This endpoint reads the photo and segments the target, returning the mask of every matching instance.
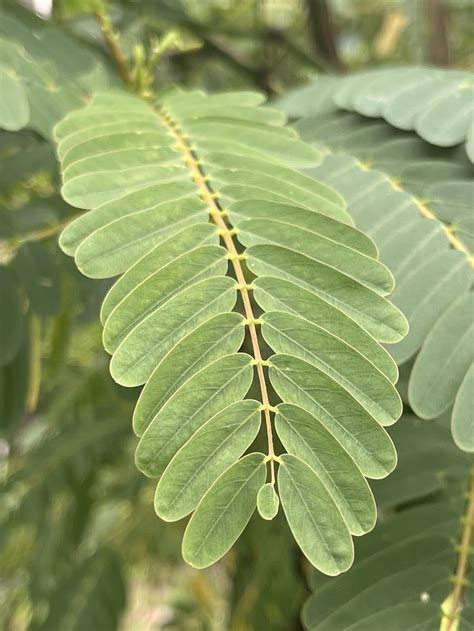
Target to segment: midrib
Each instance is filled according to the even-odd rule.
[[[202,162],[171,115],[155,108],[153,109],[161,122],[176,142],[176,148],[181,152],[184,163],[189,169],[193,180],[200,194],[201,199],[207,204],[211,220],[216,226],[227,251],[237,279],[237,288],[241,296],[251,341],[253,358],[255,363],[262,400],[262,411],[264,412],[272,483],[275,483],[273,434],[270,413],[270,404],[268,394],[268,388],[263,367],[264,365],[256,326],[257,322],[250,294],[251,287],[247,282],[241,263],[241,259],[234,241],[236,230],[225,218],[227,214],[221,207],[218,195],[212,188],[202,166]]]

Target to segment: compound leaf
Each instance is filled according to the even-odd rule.
[[[352,563],[351,534],[363,534],[373,526],[375,514],[373,499],[364,477],[382,478],[394,468],[396,456],[385,427],[395,422],[402,410],[394,385],[398,368],[380,343],[401,341],[408,328],[403,314],[386,299],[394,285],[393,275],[379,260],[373,241],[353,226],[342,197],[334,189],[297,170],[317,164],[321,155],[283,124],[285,118],[277,111],[259,105],[262,96],[247,92],[208,96],[198,91],[169,93],[154,105],[121,91],[98,93],[87,107],[66,117],[55,129],[63,177],[63,196],[70,204],[91,210],[66,227],[59,242],[83,273],[93,278],[119,277],[104,300],[101,312],[104,346],[111,355],[110,371],[116,382],[126,386],[144,386],[134,413],[134,430],[140,438],[135,463],[147,476],[160,477],[155,494],[155,511],[167,521],[179,520],[194,511],[183,541],[184,559],[199,568],[219,560],[241,533],[257,504],[264,519],[272,519],[279,510],[275,484],[274,418],[281,414],[270,399],[273,389],[297,417],[315,421],[296,437],[291,421],[277,420],[279,436],[288,452],[292,483],[300,487],[308,477],[321,496],[308,506],[313,526],[325,530],[332,519],[336,525],[329,557],[324,546],[312,546],[307,535],[296,538],[313,564],[335,574]],[[261,428],[267,433],[268,455],[245,455]],[[292,528],[299,522],[286,502],[285,513]],[[334,468],[328,463],[327,453],[335,455]],[[283,485],[288,488],[288,473],[282,473]],[[267,468],[271,478],[265,486]]]
[[[402,68],[370,72],[340,80],[335,78],[324,81],[322,92],[319,81],[282,99],[279,104],[297,116],[302,112],[306,116],[296,124],[299,131],[316,146],[331,151],[320,165],[311,171],[315,177],[337,187],[348,200],[348,207],[356,225],[374,238],[380,251],[381,260],[391,269],[396,279],[396,287],[392,299],[408,317],[410,328],[408,335],[389,350],[399,365],[403,364],[408,386],[403,395],[416,413],[425,418],[436,418],[456,402],[460,387],[474,358],[470,327],[472,270],[472,201],[473,191],[472,166],[459,149],[437,148],[424,142],[414,134],[398,132],[383,121],[372,119],[380,116],[402,128],[412,129],[418,120],[427,122],[430,118],[433,133],[450,134],[458,123],[465,126],[466,109],[462,105],[464,97],[472,90],[472,75],[462,72],[435,69]],[[364,120],[359,114],[337,111],[337,105],[372,117]],[[436,100],[427,102],[424,91],[428,86]],[[442,117],[437,106],[450,109],[452,116]],[[371,356],[371,361],[390,378],[389,374]]]
[[[403,67],[369,71],[353,75],[341,81],[334,94],[334,102],[340,107],[353,110],[369,117],[381,117],[394,126],[404,130],[415,130],[422,138],[435,145],[450,147],[465,141],[468,136],[474,111],[474,85],[472,73],[464,71],[448,71],[434,68],[414,67]]]

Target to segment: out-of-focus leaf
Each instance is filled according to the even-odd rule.
[[[13,262],[13,267],[26,292],[32,310],[41,315],[50,315],[58,311],[61,300],[61,277],[58,262],[55,257],[44,244],[37,242],[31,242],[23,245],[18,251]]]
[[[465,94],[472,88],[458,83],[460,72],[431,69],[424,78],[418,68],[371,72],[341,80],[331,79],[323,93],[319,94],[317,81],[303,93],[298,92],[283,99],[280,103],[298,116],[299,97],[304,102],[306,115],[296,125],[304,137],[333,152],[313,172],[314,176],[338,187],[348,199],[348,208],[357,225],[373,237],[379,248],[381,259],[395,274],[396,286],[393,299],[408,318],[410,326],[408,335],[390,351],[398,364],[407,366],[408,388],[405,398],[419,414],[427,418],[439,416],[452,404],[468,367],[473,361],[474,344],[469,341],[472,307],[468,299],[472,280],[471,226],[474,185],[472,166],[459,150],[434,147],[412,134],[395,130],[384,122],[372,119],[384,115],[386,106],[399,96],[409,96],[427,82],[433,89],[454,84]],[[433,103],[426,104],[423,96],[404,110],[420,117]],[[465,118],[465,109],[442,123],[445,132]],[[461,92],[455,89],[452,94],[443,91],[443,104],[451,108]],[[372,118],[367,120],[357,114],[338,111],[337,105],[352,109]],[[335,104],[331,111],[331,91]],[[434,75],[440,76],[440,81],[432,81]],[[447,322],[453,316],[452,328]]]
[[[430,332],[425,341],[422,349],[416,359],[412,372],[408,393],[411,406],[415,413],[422,418],[435,418],[445,411],[456,399],[461,385],[474,359],[474,296],[473,292],[468,292],[457,300],[440,318]]]
[[[419,67],[402,67],[368,71],[353,75],[341,81],[334,95],[334,102],[341,108],[354,110],[366,116],[375,117],[384,117],[386,121],[398,128],[406,130],[414,129],[424,139],[433,144],[445,147],[453,146],[465,141],[469,133],[474,113],[474,89],[473,74],[468,72]]]
[[[0,92],[1,96],[0,105],[0,127],[10,131],[15,131],[25,127],[29,119],[29,107],[26,95],[22,85],[14,75],[8,73],[6,69],[0,66]]]
[[[470,459],[461,455],[455,445],[447,439],[450,431],[442,425],[432,424],[433,431],[426,432],[427,425],[412,417],[402,417],[401,421],[393,430],[394,439],[400,454],[396,484],[389,480],[377,482],[376,496],[383,507],[380,522],[372,533],[356,542],[356,560],[353,568],[346,574],[332,579],[313,572],[311,581],[314,592],[305,604],[302,617],[305,628],[312,631],[339,631],[345,629],[387,628],[396,631],[400,629],[421,629],[428,631],[441,626],[441,606],[452,592],[451,575],[457,564],[458,549],[452,541],[458,538],[466,521],[459,518],[466,510],[465,490],[471,464]],[[462,624],[470,628],[469,605],[472,601],[472,590],[467,587],[463,593],[463,604],[459,614]],[[436,487],[427,485],[423,476],[428,458],[431,462],[430,475]],[[451,458],[451,470],[446,469],[446,461],[440,454]],[[405,487],[405,494],[394,495],[393,490]],[[424,502],[415,508],[411,503],[422,498]],[[424,442],[427,459],[422,458]],[[465,573],[460,579],[468,579]]]
[[[21,295],[19,290],[18,281],[10,267],[0,265],[0,366],[7,364],[13,360],[20,346],[23,332],[23,320],[21,299]]]
[[[452,418],[452,431],[454,439],[459,448],[469,452],[474,452],[474,402],[473,398],[474,394],[474,365],[471,365],[465,376],[457,394],[454,406]]]

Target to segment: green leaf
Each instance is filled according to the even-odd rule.
[[[366,116],[382,116],[391,124],[403,130],[414,129],[424,139],[433,144],[445,147],[456,145],[464,141],[468,134],[474,111],[474,86],[472,73],[419,67],[403,67],[369,71],[353,75],[341,81],[334,95],[334,103],[345,109],[352,109]]]
[[[224,409],[209,420],[197,431],[191,437],[176,454],[164,472],[157,487],[155,497],[155,509],[158,515],[169,522],[180,519],[192,511],[216,479],[239,458],[254,440],[260,425],[259,402],[250,400],[237,402]]]
[[[266,483],[261,488],[257,497],[257,505],[258,511],[261,517],[266,520],[273,520],[277,515],[279,507],[279,497],[275,490],[274,485],[270,483]]]
[[[316,206],[303,207],[292,204],[265,200],[260,198],[236,201],[231,204],[232,213],[237,225],[243,220],[271,220],[279,223],[282,230],[285,226],[301,228],[309,233],[307,238],[325,238],[334,246],[340,244],[369,257],[377,257],[377,250],[373,242],[360,231],[347,225],[345,215],[339,220],[333,219],[329,213],[322,212],[321,205],[321,200],[316,200]],[[307,182],[312,183],[311,189],[315,189],[318,182],[298,173],[298,179],[305,177],[304,184],[308,190],[310,186]],[[322,189],[320,196],[323,201],[330,199],[331,189],[326,190]],[[332,200],[332,207],[337,205],[340,212],[340,202],[335,195]],[[268,169],[273,173],[278,173],[276,165],[271,164]],[[228,154],[219,154],[218,158],[223,162]],[[293,175],[295,173],[287,169],[280,175],[287,176],[286,170]],[[276,237],[282,237],[280,230]],[[372,263],[377,263],[371,258]]]
[[[238,202],[244,198],[254,197],[267,204],[262,204],[263,208],[270,206],[277,206],[281,203],[289,204],[302,215],[302,209],[320,213],[324,217],[319,220],[316,232],[322,231],[327,225],[340,233],[352,235],[351,231],[345,230],[343,226],[339,232],[336,224],[323,218],[328,217],[347,224],[351,223],[350,218],[346,211],[344,202],[336,192],[305,175],[294,170],[259,158],[246,158],[244,164],[242,155],[231,155],[221,152],[213,152],[207,155],[210,162],[210,171],[217,182],[222,183],[223,198],[232,202],[232,210],[239,213],[242,207]],[[289,218],[285,213],[284,218]],[[259,210],[256,216],[260,216]]]
[[[104,325],[112,312],[140,284],[155,278],[154,274],[179,257],[188,253],[191,255],[190,262],[198,255],[201,260],[208,258],[213,259],[217,250],[206,249],[191,253],[190,250],[206,245],[218,245],[218,239],[215,229],[209,224],[198,223],[187,227],[160,243],[160,248],[156,247],[129,268],[127,272],[116,282],[108,293],[103,303],[101,311],[101,320]],[[219,255],[217,255],[214,262],[218,264]],[[166,267],[167,272],[173,268]],[[123,249],[120,254],[123,256]]]
[[[311,467],[329,492],[341,513],[351,533],[355,535],[361,535],[373,528],[376,518],[376,506],[370,489],[360,470],[346,451],[317,418],[296,405],[288,404],[279,404],[276,419],[276,427],[279,438],[288,452],[298,457]],[[337,461],[337,469],[333,466]]]
[[[328,491],[314,471],[298,458],[292,455],[284,454],[281,459],[278,477],[279,490],[283,508],[294,537],[305,555],[312,564],[324,573],[333,576],[345,571],[352,565],[354,551],[351,537],[342,516]]]
[[[0,93],[3,95],[0,103],[0,127],[7,130],[16,131],[25,127],[29,119],[29,104],[23,87],[14,74],[9,74],[4,68],[0,67]]]
[[[392,430],[400,458],[396,473],[388,479],[377,483],[376,495],[383,508],[379,522],[372,532],[356,542],[356,560],[351,571],[335,579],[329,579],[316,572],[312,573],[311,582],[314,592],[304,606],[302,617],[305,628],[317,631],[337,631],[348,628],[361,630],[386,626],[395,630],[409,628],[431,629],[441,627],[441,605],[452,591],[452,572],[457,563],[457,552],[453,540],[460,538],[460,518],[466,509],[465,493],[466,481],[470,474],[473,459],[461,453],[449,439],[449,431],[445,424],[434,422],[429,433],[424,423],[414,417],[406,416]],[[459,613],[461,622],[469,623],[470,590],[466,589],[463,595],[464,603]],[[422,455],[423,449],[427,455],[432,479],[438,483],[436,487],[426,486],[423,477],[428,471]],[[405,496],[394,497],[392,490],[406,479]],[[445,454],[457,466],[447,471]],[[392,483],[398,474],[398,485]]]
[[[217,413],[229,405],[242,399],[249,389],[252,379],[251,359],[247,354],[239,353],[225,356],[208,365],[185,382],[180,387],[152,420],[142,436],[136,452],[136,464],[143,472],[151,476],[161,475],[175,452],[183,446],[199,428]]]
[[[396,454],[388,434],[343,388],[312,365],[293,356],[280,354],[271,356],[270,379],[279,397],[284,401],[301,407],[318,419],[352,457],[365,476],[373,478],[385,477],[396,465]]]
[[[214,361],[228,354],[237,352],[243,342],[245,331],[243,324],[243,317],[236,313],[223,313],[207,320],[177,343],[158,365],[143,389],[134,412],[133,424],[135,432],[140,436],[158,412],[185,381]],[[208,333],[210,328],[214,334],[211,338]]]
[[[129,195],[125,200],[128,212],[123,213],[123,199],[100,207],[100,212],[93,211],[82,216],[64,231],[59,243],[67,254],[78,254],[78,263],[85,274],[93,277],[112,276],[124,271],[131,265],[135,264],[143,255],[187,226],[193,226],[206,220],[204,205],[198,200],[180,199],[195,190],[190,183],[174,184],[153,187],[145,194],[141,192]],[[156,194],[159,193],[160,203],[156,203]],[[148,228],[153,223],[153,230]]]
[[[208,567],[222,557],[230,548],[245,528],[256,507],[258,493],[265,479],[266,470],[263,453],[251,453],[239,460],[216,480],[202,500],[187,526],[183,540],[183,558],[192,566],[198,568]]]
[[[210,317],[229,310],[234,306],[236,299],[235,283],[228,277],[211,277],[188,287],[148,314],[141,322],[140,315],[133,312],[134,321],[129,325],[128,320],[120,320],[120,325],[135,326],[131,331],[127,332],[116,347],[110,366],[112,376],[119,383],[130,386],[143,384],[148,379],[154,368],[179,340]],[[111,330],[106,322],[104,333],[105,346],[109,348],[108,339]],[[161,341],[150,345],[149,339]]]
[[[265,277],[269,276],[291,281],[299,287],[309,290],[324,300],[329,301],[330,296],[335,307],[354,320],[377,340],[392,343],[400,341],[407,332],[406,321],[401,313],[392,306],[386,299],[337,270],[328,267],[293,249],[266,243],[248,248],[248,268],[257,276]],[[330,290],[335,284],[338,288],[337,293]]]
[[[148,269],[144,270],[145,278],[133,283],[132,288],[109,314],[104,326],[104,344],[109,352],[114,352],[127,336],[137,323],[157,312],[161,308],[166,308],[168,302],[187,289],[191,290],[202,281],[215,277],[224,276],[228,265],[225,255],[226,251],[218,246],[209,245],[196,248],[175,257],[169,262],[161,266],[153,266],[151,273],[147,274]],[[143,260],[139,269],[143,270]]]
[[[285,221],[277,221],[275,217],[262,219],[252,219],[237,223],[239,231],[240,241],[247,247],[263,243],[270,243],[287,248],[309,257],[317,262],[337,270],[341,272],[382,295],[386,295],[392,291],[394,286],[394,280],[388,269],[372,258],[366,257],[345,246],[326,238],[321,238],[319,234],[304,227],[295,226],[288,222],[288,213]]]
[[[466,455],[459,452],[450,439],[449,430],[445,422],[434,421],[427,426],[425,422],[415,416],[404,414],[400,422],[390,428],[390,434],[398,453],[398,461],[396,469],[389,478],[370,483],[378,505],[382,511],[413,504],[423,498],[434,497],[448,489],[451,479],[463,476],[469,463]],[[416,484],[412,483],[416,478]]]
[[[290,354],[310,364],[336,382],[367,410],[372,417],[382,425],[392,425],[402,413],[402,403],[390,381],[357,351],[337,337],[321,327],[311,323],[303,318],[287,313],[275,311],[265,313],[262,326],[262,333],[269,346],[279,354]]]
[[[320,168],[314,171],[315,176],[321,177],[330,183],[337,182],[351,202],[350,209],[359,226],[374,236],[380,249],[382,259],[392,269],[397,281],[393,299],[409,320],[410,328],[407,337],[394,347],[392,352],[399,365],[414,355],[437,320],[457,297],[466,292],[471,284],[471,267],[465,254],[451,249],[439,222],[424,219],[420,213],[419,203],[404,192],[395,190],[383,174],[361,168],[360,163],[353,158],[339,154],[328,157]],[[360,197],[360,190],[371,191],[370,199]],[[346,178],[341,179],[339,175],[342,168],[346,171]],[[380,207],[386,208],[386,214],[380,215]]]
[[[448,569],[442,565],[434,565],[421,567],[416,567],[395,573],[393,577],[388,577],[383,580],[376,574],[372,576],[371,585],[363,592],[358,594],[345,605],[341,602],[340,609],[321,619],[319,623],[311,624],[308,628],[320,631],[334,631],[349,626],[360,631],[367,629],[367,625],[384,625],[387,618],[394,621],[390,628],[395,629],[406,628],[414,620],[432,623],[428,628],[439,620],[439,607],[433,606],[424,607],[419,601],[415,606],[418,611],[415,617],[411,608],[422,593],[430,594],[440,580],[448,579]],[[359,613],[355,617],[353,607],[357,607]],[[396,606],[401,601],[405,603],[403,608]]]
[[[296,133],[289,128],[271,128],[270,126],[262,128],[255,124],[249,124],[241,120],[218,121],[216,116],[214,121],[209,120],[190,122],[187,127],[197,141],[209,140],[224,144],[231,142],[235,143],[238,151],[245,152],[248,148],[253,149],[257,146],[259,153],[262,149],[270,159],[283,162],[295,168],[302,168],[312,166],[317,158],[315,153],[309,146],[296,142],[297,138]],[[210,145],[215,150],[216,145]]]
[[[454,440],[460,449],[469,452],[474,452],[474,403],[473,399],[474,387],[474,366],[472,363],[462,382],[456,397],[452,418],[452,431]]]
[[[335,109],[324,116],[313,115],[297,122],[297,129],[309,140],[334,152],[342,151],[358,158],[358,170],[353,171],[354,180],[343,172],[342,164],[336,176],[344,192],[349,188],[356,203],[355,210],[349,198],[349,210],[359,228],[364,228],[364,213],[363,200],[373,206],[373,196],[378,197],[373,168],[387,174],[378,173],[379,187],[385,185],[387,202],[397,199],[401,201],[403,190],[415,196],[413,216],[427,208],[435,217],[454,224],[462,217],[469,217],[474,184],[472,178],[472,166],[459,149],[441,149],[424,142],[413,133],[401,133],[384,122],[365,119],[356,114],[340,112]],[[371,176],[373,188],[365,199],[357,196],[361,185],[356,182],[370,181]],[[409,213],[402,207],[385,215],[389,224],[394,220],[393,213],[397,212],[399,216]],[[382,222],[383,217],[376,213],[376,205],[371,212]]]
[[[353,533],[362,534],[373,526],[374,506],[364,476],[380,478],[392,471],[396,458],[392,442],[382,426],[394,423],[402,409],[394,384],[398,376],[396,365],[379,342],[398,342],[408,330],[405,318],[385,297],[393,288],[393,276],[380,260],[374,242],[352,226],[345,201],[335,189],[295,169],[318,164],[320,153],[299,139],[293,130],[283,127],[283,115],[260,106],[261,95],[233,93],[208,96],[198,91],[170,91],[154,106],[122,91],[97,93],[87,107],[66,117],[55,129],[63,177],[63,195],[70,204],[91,210],[66,227],[59,242],[84,274],[97,279],[119,276],[102,305],[103,343],[112,356],[110,368],[113,379],[125,386],[144,385],[132,420],[139,439],[135,463],[147,476],[160,477],[155,498],[156,512],[166,520],[177,520],[195,510],[184,543],[185,559],[201,567],[220,557],[240,533],[256,504],[261,481],[237,524],[229,530],[227,515],[217,530],[201,525],[222,506],[220,481],[231,476],[262,425],[269,449],[261,470],[268,470],[270,487],[263,487],[258,504],[265,519],[275,517],[279,502],[274,485],[278,456],[274,451],[275,391],[280,398],[321,422],[321,444],[337,456],[338,467],[355,475],[350,494],[341,488],[348,479],[327,472],[327,458],[310,434],[302,442],[287,437],[285,447],[314,467],[321,479],[318,484],[329,498],[335,492]],[[196,530],[211,531],[201,554],[189,540]],[[323,528],[325,517],[317,512],[312,519]],[[245,399],[253,383],[252,396],[261,402]],[[217,539],[228,534],[225,546]]]
[[[415,413],[422,418],[433,418],[438,416],[446,410],[453,402],[464,378],[474,360],[474,324],[472,316],[474,309],[474,296],[473,292],[468,292],[454,303],[437,322],[426,339],[422,349],[417,358],[413,368],[409,386],[409,401]]]
[[[396,364],[388,353],[360,326],[341,311],[335,309],[321,298],[308,290],[298,286],[292,282],[270,277],[264,277],[255,279],[255,298],[259,305],[266,311],[282,311],[301,316],[306,320],[322,327],[327,331],[345,342],[367,358],[393,383],[397,381],[398,371]]]
[[[338,78],[328,75],[318,74],[313,81],[302,87],[290,90],[281,96],[275,99],[274,103],[279,108],[286,112],[291,119],[297,119],[317,113],[319,117],[325,113],[333,111],[334,107],[333,96],[334,89],[338,84]]]
[[[307,116],[296,124],[306,138],[314,140],[317,146],[333,151],[311,174],[339,188],[348,201],[348,209],[357,226],[372,236],[379,247],[381,260],[392,270],[397,281],[392,299],[408,318],[410,327],[408,336],[389,350],[399,365],[403,363],[408,382],[405,397],[419,415],[429,418],[437,417],[454,402],[462,380],[472,360],[471,344],[463,342],[470,335],[466,321],[462,324],[461,307],[455,308],[456,303],[470,311],[468,296],[472,280],[471,202],[473,193],[472,167],[461,151],[436,148],[412,134],[400,133],[381,121],[365,120],[359,115],[337,111],[337,106],[331,107],[331,93],[343,107],[354,108],[368,116],[381,116],[394,96],[406,97],[405,113],[418,117],[429,107],[422,99],[411,101],[412,92],[422,85],[432,84],[433,73],[457,86],[459,74],[454,71],[430,70],[423,79],[418,68],[383,71],[343,80],[331,79],[323,95],[318,93],[317,82],[303,94]],[[297,111],[298,93],[282,101]],[[452,368],[446,375],[446,360]],[[450,311],[453,327],[445,314]],[[412,361],[420,350],[418,360]],[[417,77],[418,84],[410,84]],[[458,98],[454,89],[451,96]]]
[[[2,99],[2,114],[0,114],[0,127],[17,130],[27,126],[47,138],[51,138],[53,126],[68,112],[80,106],[83,98],[95,90],[108,87],[109,81],[104,61],[96,54],[77,43],[71,34],[67,35],[47,21],[37,18],[30,14],[27,20],[19,19],[15,13],[2,5],[0,12],[0,56],[2,63],[0,70],[0,79]]]

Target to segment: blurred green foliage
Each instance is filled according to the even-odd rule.
[[[280,93],[293,86],[300,85],[319,72],[356,70],[362,68],[407,63],[431,62],[467,68],[472,67],[474,60],[471,20],[474,16],[474,8],[469,0],[451,0],[443,3],[442,21],[448,44],[445,59],[436,60],[436,52],[431,44],[439,15],[433,15],[426,0],[253,0],[207,0],[199,2],[192,0],[124,0],[109,3],[111,15],[125,45],[131,53],[137,43],[145,44],[172,31],[179,35],[182,46],[164,56],[158,69],[157,86],[162,89],[172,84],[196,86],[213,91],[252,86],[273,93]],[[102,41],[97,26],[89,11],[93,10],[95,0],[56,0],[54,10],[59,20],[67,20],[68,27],[87,41],[96,43]],[[433,46],[440,48],[443,44],[438,40]]]
[[[56,234],[75,212],[59,199],[59,176],[52,148],[37,131],[0,132],[0,269],[13,277],[1,299],[17,301],[18,331],[6,330],[5,340],[14,345],[0,363],[0,469],[3,485],[0,513],[0,627],[8,631],[85,631],[220,630],[247,631],[300,629],[299,614],[306,592],[306,565],[277,519],[270,533],[261,521],[252,521],[238,545],[219,565],[201,573],[182,565],[179,547],[183,525],[163,526],[152,511],[153,485],[133,467],[134,438],[128,422],[138,391],[118,389],[109,377],[96,317],[108,283],[88,282],[57,251]],[[277,96],[319,74],[403,63],[433,62],[468,69],[473,65],[472,1],[446,0],[440,22],[425,0],[238,0],[124,0],[108,4],[114,27],[120,33],[126,54],[135,61],[147,56],[168,37],[156,68],[156,84],[161,91],[175,85],[196,86],[213,91],[252,87]],[[60,31],[96,58],[105,73],[93,81],[118,82],[94,15],[97,0],[54,0],[51,20]],[[41,31],[48,25],[14,0],[6,0],[1,8],[26,28]],[[58,61],[50,49],[42,63],[59,76]],[[7,42],[18,39],[16,32],[0,30]],[[258,544],[267,538],[265,556]]]

